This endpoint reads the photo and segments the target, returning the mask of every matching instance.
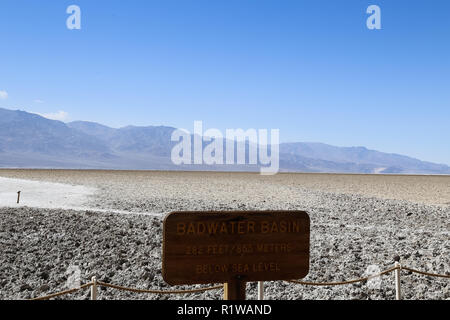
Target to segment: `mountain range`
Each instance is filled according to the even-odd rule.
[[[176,128],[164,126],[149,126],[145,127],[129,126],[117,129],[93,122],[79,121],[67,123],[48,119],[36,114],[23,111],[0,108],[0,167],[27,168],[103,169],[144,170],[197,170],[252,171],[260,170],[256,165],[185,165],[179,166],[173,164],[170,158],[172,148],[177,142],[171,142],[171,134]],[[435,174],[450,174],[450,167],[444,164],[437,164],[423,161],[402,155],[379,152],[362,147],[338,147],[320,143],[295,142],[295,143],[280,143],[280,171],[305,172],[362,173]]]

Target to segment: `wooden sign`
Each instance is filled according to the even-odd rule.
[[[212,283],[228,283],[231,290],[242,290],[242,286],[236,284],[254,281],[265,281],[299,279],[305,277],[309,271],[309,257],[310,223],[308,214],[303,211],[226,211],[222,212],[174,212],[167,215],[164,221],[163,242],[163,265],[162,274],[165,281],[172,285]]]

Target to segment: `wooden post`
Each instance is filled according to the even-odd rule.
[[[246,284],[244,281],[236,280],[232,280],[232,281],[225,283],[224,284],[224,300],[245,300],[246,298]]]
[[[18,194],[17,199],[17,204],[19,204],[20,200],[20,195],[21,191],[18,191],[17,194]]]
[[[397,261],[396,260],[395,265],[396,267],[400,267],[399,268],[395,270],[395,276],[396,294],[396,300],[400,300],[402,299],[401,294],[401,280],[400,276],[401,272],[401,264]]]
[[[264,283],[263,281],[259,281],[258,284],[258,300],[264,300]]]
[[[93,276],[92,279],[93,285],[91,287],[91,300],[97,300],[97,281],[95,276]]]

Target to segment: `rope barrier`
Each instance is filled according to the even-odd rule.
[[[29,300],[49,300],[49,299],[64,295],[70,294],[78,291],[91,286],[94,284],[91,282],[89,283],[87,283],[77,288],[75,288],[67,290],[57,293],[49,295],[43,297],[33,298]]]
[[[151,290],[139,289],[124,287],[120,286],[97,281],[97,285],[111,288],[126,291],[138,293],[142,293],[163,294],[184,294],[201,292],[214,290],[223,288],[223,286],[222,285],[211,287],[186,290],[173,290],[169,291],[155,290]]]
[[[415,273],[428,276],[435,277],[450,278],[450,275],[436,274],[425,272],[414,269],[408,267],[404,267],[403,265],[402,269],[405,270]]]
[[[393,267],[389,269],[377,274],[362,278],[347,281],[335,282],[328,282],[320,283],[308,282],[296,280],[289,280],[288,282],[305,285],[314,286],[334,286],[343,285],[366,281],[372,278],[378,277],[385,274],[389,273],[397,269],[399,269],[399,267]]]
[[[403,266],[395,266],[377,274],[362,278],[347,281],[318,283],[296,280],[292,280],[286,281],[290,283],[313,286],[334,286],[343,285],[366,281],[372,278],[378,277],[387,274],[396,270],[405,270],[422,275],[434,277],[450,278],[450,275],[428,273],[407,267]],[[112,284],[105,283],[100,281],[96,281],[96,285],[114,289],[138,293],[163,294],[185,294],[210,291],[213,290],[222,289],[224,285],[220,285],[211,287],[182,290],[172,290],[168,291],[158,290],[151,290],[130,288]],[[32,300],[46,300],[60,296],[70,294],[95,285],[94,282],[89,282],[77,288],[67,290],[42,297],[29,299]]]

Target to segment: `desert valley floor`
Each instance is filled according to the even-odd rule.
[[[192,288],[201,286],[169,287],[161,277],[162,220],[168,212],[182,210],[307,210],[311,219],[311,249],[310,272],[305,281],[326,282],[355,279],[367,275],[370,270],[384,270],[393,266],[393,257],[398,255],[404,265],[420,270],[450,275],[450,176],[351,175],[339,174],[294,174],[284,173],[273,176],[262,176],[256,173],[116,171],[48,170],[4,170],[0,172],[0,299],[28,299],[67,289],[67,282],[72,267],[81,270],[81,283],[88,282],[94,274],[101,281],[124,286],[146,289]],[[381,277],[381,283],[360,283],[344,286],[311,287],[280,281],[266,283],[265,294],[267,299],[395,299],[394,274]],[[401,276],[404,299],[450,299],[450,283],[448,279],[416,275],[404,271]],[[99,299],[222,299],[223,290],[183,295],[138,294],[102,288],[99,292]],[[88,299],[90,293],[86,290],[64,297],[64,299]],[[256,283],[248,283],[247,290],[248,299],[256,299]],[[17,191],[22,191],[20,205],[16,204]]]

